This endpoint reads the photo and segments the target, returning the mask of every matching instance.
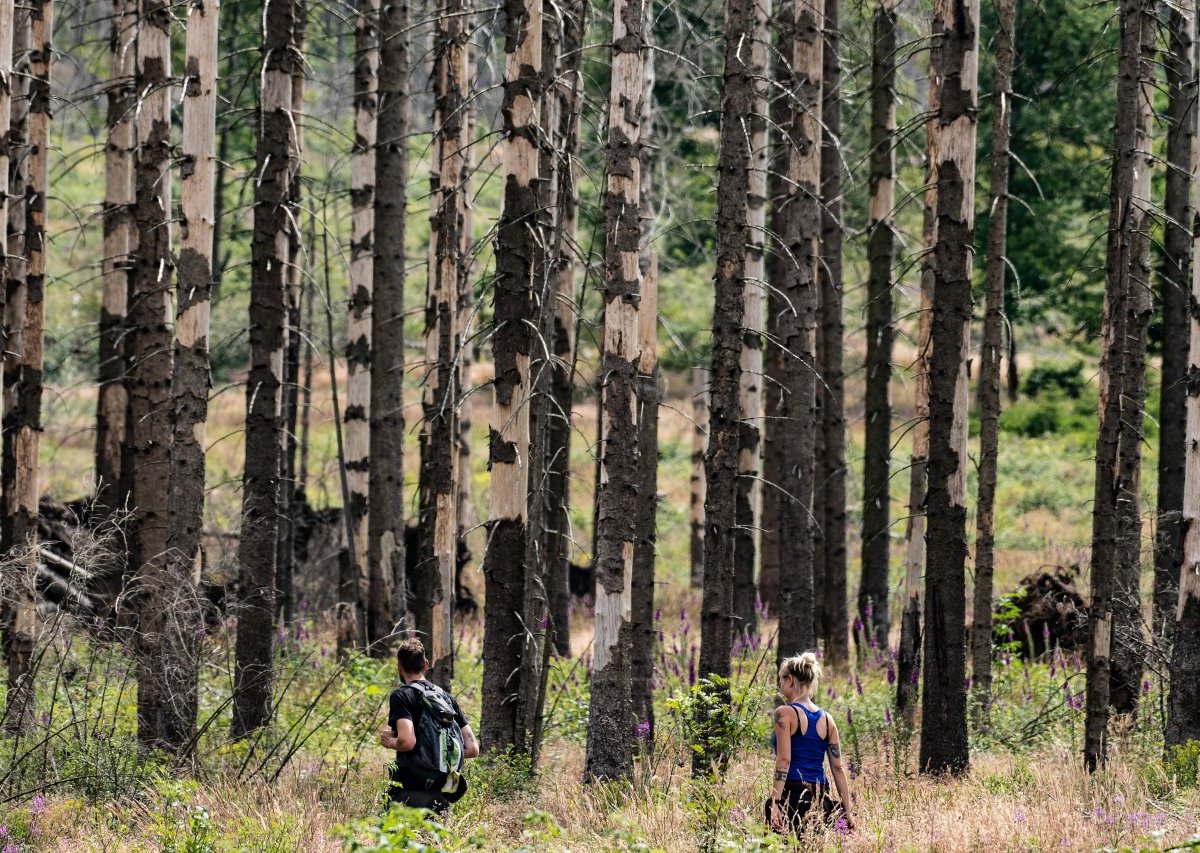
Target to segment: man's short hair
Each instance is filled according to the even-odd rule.
[[[413,638],[404,641],[399,644],[396,655],[399,666],[405,673],[417,674],[423,672],[426,668],[426,658],[424,646],[419,639]]]

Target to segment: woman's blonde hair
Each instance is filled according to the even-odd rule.
[[[815,653],[810,651],[786,659],[780,664],[779,677],[792,676],[800,686],[811,684],[814,690],[822,674],[822,667]]]

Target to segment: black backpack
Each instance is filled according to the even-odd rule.
[[[423,784],[425,790],[453,793],[459,789],[465,748],[462,732],[456,718],[455,708],[448,694],[441,688],[427,681],[411,681],[405,686],[415,690],[422,703],[422,712],[414,723],[416,743],[411,751],[400,754],[404,763]]]

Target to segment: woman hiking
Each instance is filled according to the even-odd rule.
[[[798,834],[805,817],[815,805],[821,809],[821,816],[828,824],[839,805],[828,795],[829,787],[823,763],[827,755],[840,800],[840,810],[848,828],[853,829],[848,783],[841,756],[840,740],[837,728],[829,714],[814,704],[813,698],[822,670],[814,652],[806,653],[783,660],[779,672],[779,692],[786,703],[773,710],[775,759],[772,791],[766,807],[768,824],[776,832]]]

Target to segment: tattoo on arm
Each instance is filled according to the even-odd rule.
[[[776,769],[774,773],[774,781],[787,781],[788,774],[788,770],[780,770]]]
[[[828,752],[831,759],[841,759],[841,752],[840,743],[835,743],[828,746]]]
[[[784,725],[785,717],[782,706],[779,707],[774,710],[774,722],[777,727]]]

